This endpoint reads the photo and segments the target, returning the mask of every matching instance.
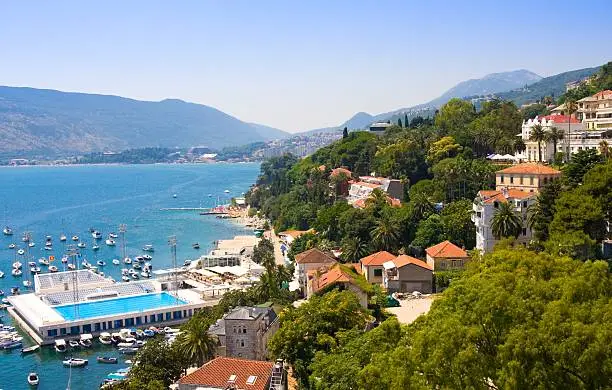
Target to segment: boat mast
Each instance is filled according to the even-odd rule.
[[[125,224],[120,224],[119,226],[119,230],[121,237],[121,250],[123,259],[124,261],[127,256],[126,253],[125,238],[125,234],[127,231],[127,225]]]
[[[29,244],[31,241],[31,232],[27,231],[25,231],[23,235],[27,239],[25,240],[26,246],[26,257],[25,257],[27,264],[31,261],[29,248],[30,248]],[[26,277],[29,282],[30,280],[31,286],[33,283],[30,279],[31,272],[30,271]],[[28,269],[28,268],[24,266],[24,269]]]
[[[72,272],[72,287],[73,291],[74,311],[75,319],[79,319],[79,304],[78,281],[78,273],[76,265],[77,260],[78,250],[72,243],[68,247],[66,254],[68,257],[72,259],[72,263],[75,269]]]
[[[175,235],[169,237],[168,241],[171,251],[172,259],[172,263],[174,278],[174,287],[173,285],[174,294],[176,301],[177,306],[178,304],[178,283],[177,260],[177,255],[176,250],[177,240]]]

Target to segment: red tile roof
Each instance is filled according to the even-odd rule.
[[[355,275],[351,275],[350,271],[350,267],[343,266],[339,264],[337,264],[318,276],[313,275],[312,286],[314,292],[317,292],[329,286],[331,286],[337,283],[349,283],[354,285],[359,286],[354,280]]]
[[[597,98],[605,98],[610,96],[608,95],[612,95],[612,90],[603,90],[593,95],[592,97]]]
[[[503,203],[507,202],[507,199],[526,199],[530,197],[535,196],[537,194],[515,189],[508,189],[508,198],[505,197],[502,191],[494,190],[482,190],[477,193],[482,198],[483,202],[488,203],[493,203],[494,201],[503,202]]]
[[[555,169],[548,166],[542,164],[532,163],[521,163],[496,172],[498,174],[535,174],[540,175],[544,174],[548,175],[555,174],[560,174],[561,172]]]
[[[336,261],[330,256],[316,248],[313,248],[306,251],[300,253],[295,256],[295,262],[298,264],[318,264],[316,263],[325,264],[332,264]]]
[[[447,240],[438,244],[433,246],[426,249],[426,253],[430,256],[437,258],[439,257],[444,258],[455,258],[468,257],[467,252],[454,244]]]
[[[287,231],[285,231],[278,233],[279,236],[283,235],[288,236],[290,236],[295,239],[304,234],[314,232],[310,230],[309,231],[289,230]]]
[[[581,123],[579,120],[572,116],[571,117],[566,115],[556,115],[552,114],[554,115],[549,115],[541,117],[540,119],[544,119],[548,121],[552,120],[555,123],[568,123],[571,119],[571,123]]]
[[[412,264],[425,269],[433,271],[433,267],[432,267],[423,261],[407,255],[401,255],[392,260],[396,267],[399,268],[403,267],[407,265]]]
[[[205,364],[194,372],[183,377],[179,380],[179,384],[194,385],[221,388],[226,388],[230,379],[230,376],[235,375],[234,385],[240,390],[265,390],[270,377],[274,363],[272,362],[222,357],[218,357]],[[250,376],[257,376],[255,382],[251,385],[246,383]]]
[[[365,266],[382,266],[382,264],[395,258],[396,256],[386,251],[382,251],[372,254],[361,259],[361,264]]]

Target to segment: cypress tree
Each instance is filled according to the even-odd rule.
[[[343,132],[343,138],[347,138],[348,136],[348,131],[347,127],[344,127]]]

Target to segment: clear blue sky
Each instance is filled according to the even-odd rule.
[[[127,1],[54,1],[2,0],[0,4],[0,85],[26,86],[118,95],[147,100],[178,98],[215,107],[246,121],[256,122],[291,131],[337,125],[359,111],[379,113],[424,102],[439,95],[458,82],[490,73],[524,68],[545,76],[569,70],[599,65],[612,59],[612,1],[595,0],[583,4],[575,1],[346,1],[337,0],[279,1],[204,1]]]

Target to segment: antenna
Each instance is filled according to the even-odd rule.
[[[176,250],[177,240],[175,235],[173,235],[168,238],[168,243],[170,247],[172,258],[172,263],[174,278],[174,293],[176,301],[176,304],[178,304],[178,284],[177,275],[178,277],[177,268],[177,257]]]

